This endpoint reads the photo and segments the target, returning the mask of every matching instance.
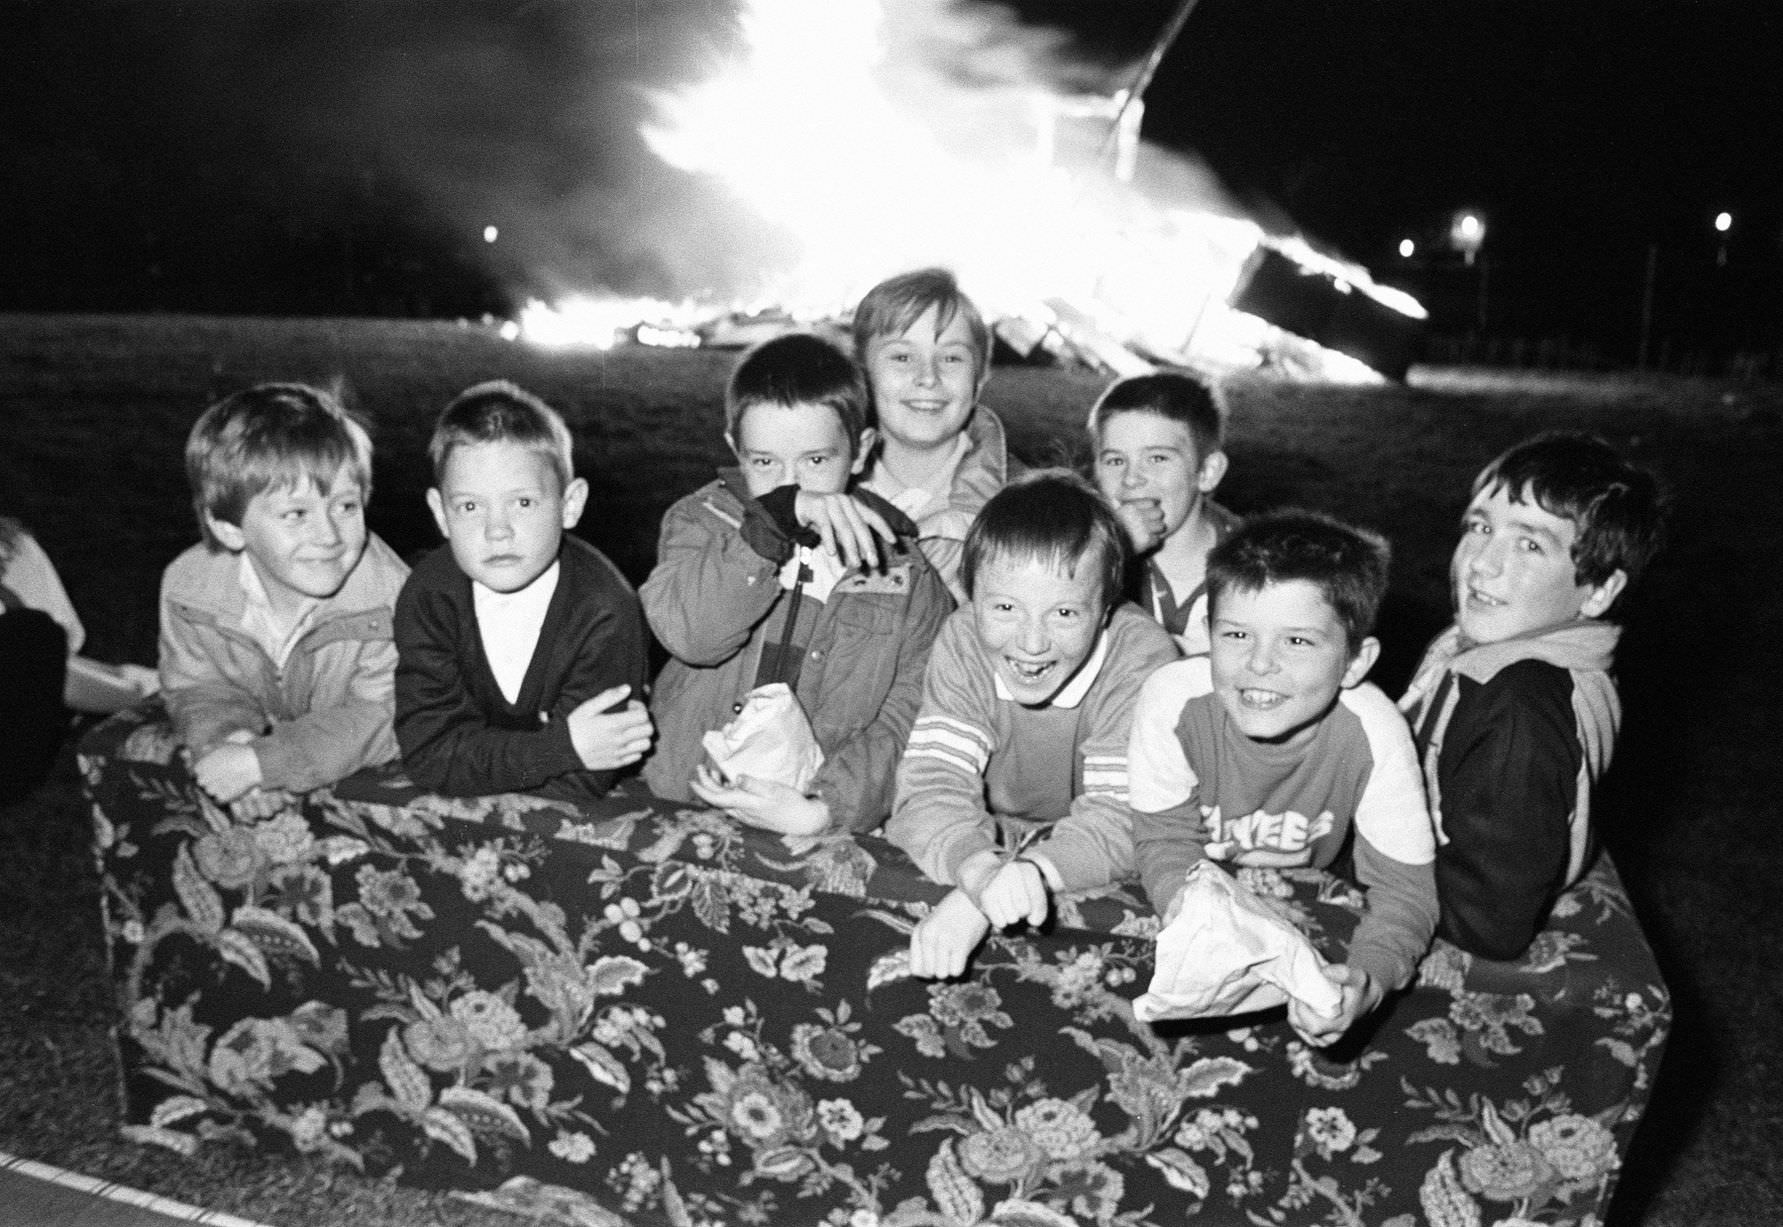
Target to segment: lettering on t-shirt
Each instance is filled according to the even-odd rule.
[[[1218,805],[1201,807],[1210,842],[1231,843],[1240,848],[1297,851],[1305,849],[1335,829],[1336,818],[1331,810],[1324,810],[1315,819],[1294,811],[1272,814],[1260,809],[1240,817],[1223,818]]]

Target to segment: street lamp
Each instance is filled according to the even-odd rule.
[[[1482,246],[1486,230],[1485,220],[1478,212],[1464,210],[1455,214],[1451,223],[1450,234],[1451,245],[1463,254],[1465,263],[1470,266],[1474,264],[1476,256]]]
[[[1403,238],[1398,245],[1398,254],[1405,259],[1411,259],[1415,253],[1416,247],[1414,241],[1410,238]]]
[[[1732,213],[1725,211],[1721,211],[1715,216],[1713,226],[1719,237],[1717,248],[1717,266],[1725,266],[1727,261],[1727,243],[1733,220]]]

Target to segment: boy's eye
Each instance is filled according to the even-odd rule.
[[[1519,548],[1528,553],[1539,554],[1543,552],[1541,543],[1536,539],[1529,537],[1524,537],[1519,539]]]
[[[1124,457],[1110,455],[1103,457],[1101,463],[1104,468],[1117,468],[1122,467],[1125,463]]]
[[[1289,636],[1287,641],[1290,646],[1299,647],[1304,647],[1313,646],[1314,641],[1308,637],[1296,635],[1294,636]]]
[[[469,500],[465,500],[456,504],[455,510],[462,515],[467,515],[473,513],[478,510],[478,505],[475,501]]]
[[[537,500],[530,497],[522,496],[516,500],[517,506],[522,509],[530,509],[536,505]]]

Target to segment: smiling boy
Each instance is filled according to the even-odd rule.
[[[979,399],[991,371],[992,335],[977,307],[948,270],[927,267],[887,278],[864,294],[851,319],[856,358],[868,375],[878,426],[878,450],[864,474],[862,486],[886,499],[915,522],[921,546],[960,603],[966,599],[958,577],[963,539],[984,503],[1023,468],[1008,457],[1003,424]]]
[[[890,812],[895,768],[912,723],[931,642],[953,605],[944,584],[917,546],[915,526],[894,506],[855,485],[876,438],[864,374],[846,353],[818,336],[795,333],[765,341],[741,358],[726,386],[726,437],[740,465],[678,501],[663,519],[657,562],[641,591],[648,622],[671,657],[657,679],[652,700],[661,740],[645,767],[645,780],[656,794],[675,801],[703,800],[749,825],[788,835],[874,830]],[[777,780],[722,777],[706,758],[704,736],[729,724],[756,688],[777,682],[791,688],[825,758],[806,791]]]
[[[1105,885],[1131,864],[1131,824],[1127,809],[1127,740],[1134,699],[1145,676],[1177,656],[1174,643],[1160,626],[1120,598],[1125,552],[1123,531],[1113,512],[1083,479],[1066,471],[1041,471],[1016,481],[989,500],[964,542],[961,575],[970,602],[950,619],[938,638],[925,678],[922,707],[899,771],[897,805],[885,832],[932,880],[956,887],[912,932],[911,972],[927,977],[957,976],[990,928],[1045,921],[1054,893]]]
[[[1435,926],[1434,841],[1409,731],[1389,699],[1364,679],[1380,649],[1370,632],[1387,584],[1388,547],[1381,538],[1315,513],[1290,510],[1257,517],[1220,543],[1208,556],[1211,654],[1170,665],[1148,680],[1137,702],[1130,747],[1135,865],[1154,906],[1167,924],[1181,907],[1184,882],[1196,862],[1208,858],[1258,866],[1326,868],[1336,860],[1353,828],[1355,869],[1368,901],[1343,962],[1326,973],[1342,989],[1342,1005],[1329,1017],[1291,1001],[1289,1020],[1309,1043],[1330,1044],[1411,977]]]
[[[641,700],[646,672],[643,627],[637,596],[605,555],[567,531],[579,521],[589,492],[586,481],[572,474],[572,440],[563,419],[540,399],[505,381],[475,385],[455,398],[438,417],[428,449],[436,477],[426,500],[446,543],[420,561],[396,604],[397,730],[406,771],[422,787],[451,796],[533,790],[577,800],[606,793],[618,770],[637,762],[649,746],[651,723]]]
[[[396,755],[392,730],[392,676],[397,658],[391,636],[391,609],[408,569],[389,547],[366,529],[364,511],[371,478],[371,439],[332,394],[302,384],[270,383],[248,388],[210,406],[194,425],[186,443],[186,467],[204,541],[181,554],[164,572],[160,595],[159,667],[163,693],[177,739],[191,751],[197,782],[219,803],[272,803],[279,793],[308,791]]]
[[[1487,465],[1475,481],[1450,570],[1456,623],[1433,641],[1401,704],[1413,724],[1438,835],[1436,879],[1441,907],[1438,935],[1475,955],[1497,959],[1518,958],[1542,928],[1559,894],[1589,869],[1597,847],[1591,817],[1592,788],[1608,765],[1621,718],[1619,700],[1611,672],[1619,628],[1605,619],[1659,548],[1663,518],[1660,491],[1652,475],[1628,463],[1600,438],[1577,432],[1550,432],[1518,444]]]

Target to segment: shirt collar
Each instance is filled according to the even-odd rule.
[[[480,616],[487,614],[507,618],[516,618],[530,614],[541,618],[548,607],[559,581],[561,561],[554,562],[533,581],[521,589],[506,593],[496,591],[476,580],[472,580],[473,606]]]

